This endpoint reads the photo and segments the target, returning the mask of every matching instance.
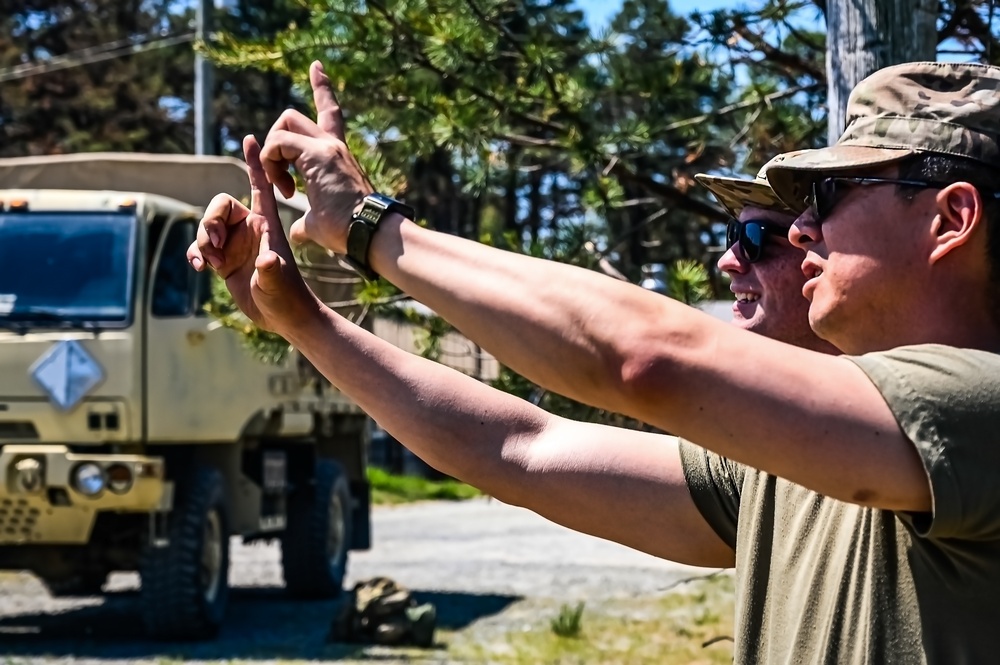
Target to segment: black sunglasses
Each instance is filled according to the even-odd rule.
[[[828,177],[813,182],[811,195],[807,202],[809,208],[815,220],[819,221],[828,216],[838,201],[837,196],[842,195],[843,189],[842,185],[855,186],[868,186],[890,184],[922,188],[944,188],[954,183],[947,183],[928,181],[871,177]],[[988,193],[996,199],[1000,194],[994,193]]]
[[[739,248],[747,262],[752,263],[759,261],[762,257],[765,244],[764,236],[771,235],[785,236],[789,228],[762,220],[752,219],[741,221],[733,219],[727,223],[726,245],[727,249],[738,244]]]

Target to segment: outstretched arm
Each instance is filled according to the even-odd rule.
[[[570,269],[424,229],[398,216],[383,221],[375,235],[369,257],[376,270],[413,297],[426,304],[509,367],[547,389],[588,404],[621,412],[630,398],[623,370],[633,356],[632,338],[642,333],[642,326],[653,328],[660,323],[649,315],[660,298],[641,289],[588,271]],[[312,241],[343,255],[352,213],[359,201],[373,190],[346,145],[342,115],[328,78],[317,62],[312,64],[310,75],[318,116],[315,122],[294,110],[285,111],[269,132],[261,156],[268,178],[288,197],[296,190],[288,168],[292,164],[304,177],[311,210],[290,229],[294,241]]]
[[[720,454],[787,479],[834,498],[890,510],[929,511],[930,486],[913,444],[904,437],[884,400],[862,371],[849,361],[787,346],[718,322],[692,308],[592,272],[501,251],[427,231],[396,216],[377,231],[370,258],[374,268],[426,304],[511,367],[544,386],[576,399],[632,416],[682,436]],[[341,114],[327,77],[315,62],[310,73],[319,116],[317,124],[293,111],[286,112],[269,133],[263,154],[265,170],[287,197],[295,190],[287,169],[292,163],[304,176],[312,211],[292,229],[295,236],[311,239],[336,252],[344,252],[351,210],[370,189],[344,142]]]
[[[249,210],[227,195],[216,197],[206,212],[188,256],[195,269],[204,270],[207,262],[224,277],[237,305],[261,327],[279,332],[328,378],[390,432],[431,465],[479,487],[506,502],[528,507],[558,523],[674,560],[703,566],[729,566],[735,555],[702,518],[687,489],[675,438],[568,421],[441,365],[403,351],[352,324],[318,302],[301,281],[278,218],[272,191],[259,164],[257,143],[250,136],[243,142],[251,179],[252,201]]]
[[[629,368],[643,351],[635,345],[640,338],[661,332],[662,296],[595,272],[513,253],[423,228],[397,215],[386,220],[375,236],[370,257],[375,269],[407,294],[425,304],[507,366],[546,389],[593,406],[620,413],[636,414],[631,406],[633,386]]]
[[[914,447],[905,437],[878,391],[857,366],[846,360],[791,347],[724,324],[679,303],[571,266],[506,254],[455,239],[436,239],[398,218],[376,234],[374,266],[408,286],[464,332],[488,343],[503,361],[550,386],[671,431],[724,456],[784,478],[833,498],[889,510],[928,511],[931,507],[929,482]],[[280,186],[292,161],[305,177],[312,210],[300,226],[328,248],[342,252],[352,199],[357,202],[359,172],[335,124],[294,126],[305,118],[286,115],[268,138],[266,169]],[[290,323],[309,319],[316,303],[298,305],[306,319],[284,311],[290,300],[264,277],[284,276],[294,266],[279,224],[268,224],[250,283],[253,302],[241,304],[245,311],[276,309],[260,318],[291,337]],[[445,393],[444,401],[421,413],[435,432],[455,432],[442,447],[405,429],[399,440],[441,465],[473,430],[452,423],[447,400],[461,400],[460,394]],[[247,272],[230,268],[225,224],[208,216],[203,220],[192,262],[207,258],[229,279]],[[512,468],[484,467],[487,478],[477,479],[477,459],[456,455],[452,474],[484,485],[494,473],[510,482]],[[355,377],[329,374],[330,379],[380,419],[379,395],[347,387]],[[319,117],[331,119],[332,92],[315,66],[313,83],[329,96]],[[413,374],[414,401],[432,387],[417,378],[437,376],[430,370]],[[427,277],[445,265],[454,285],[442,285]],[[504,438],[501,461],[519,446]],[[284,243],[279,253],[264,248],[267,240]],[[264,218],[277,220],[273,197]],[[491,333],[491,326],[510,326],[510,333]],[[317,329],[297,343],[307,345]],[[320,363],[320,349],[309,356]],[[369,353],[359,345],[353,353]],[[390,363],[380,368],[397,371]]]
[[[502,361],[545,387],[588,403],[631,416],[682,436],[726,457],[785,478],[833,498],[890,510],[925,511],[931,509],[928,479],[913,444],[904,436],[880,393],[858,366],[847,360],[783,344],[718,321],[693,308],[588,270],[505,252],[420,228],[397,216],[375,241],[374,267],[415,298],[428,305]]]
[[[480,488],[503,501],[525,507],[570,528],[621,543],[651,554],[692,565],[725,567],[733,565],[734,554],[704,520],[693,501],[684,478],[676,438],[566,420],[548,413],[525,401],[489,387],[454,370],[403,351],[353,325],[329,310],[324,310],[308,324],[302,321],[282,332],[326,377],[352,398],[384,428],[432,466]]]

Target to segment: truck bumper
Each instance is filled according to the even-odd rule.
[[[0,449],[0,545],[33,544],[84,544],[88,542],[97,514],[101,511],[147,513],[169,509],[170,487],[164,476],[164,463],[162,458],[120,454],[105,455],[71,452],[65,445],[8,445]],[[78,474],[85,471],[83,483]]]

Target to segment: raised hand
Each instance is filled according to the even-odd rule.
[[[293,164],[304,180],[311,209],[304,217],[293,224],[290,233],[294,243],[312,241],[334,252],[345,253],[348,226],[354,209],[373,189],[358,163],[346,145],[342,113],[329,80],[318,61],[310,66],[310,78],[317,114],[316,122],[293,110],[286,110],[268,132],[261,154],[261,160],[268,177],[285,197],[291,197],[295,190],[294,180],[287,170]]]
[[[251,189],[250,209],[229,195],[221,194],[213,199],[199,225],[196,240],[189,248],[187,255],[189,261],[196,270],[204,270],[206,262],[222,276],[238,307],[259,327],[279,333],[322,307],[301,278],[279,218],[272,185],[267,179],[260,160],[260,148],[253,136],[247,136],[243,143]]]

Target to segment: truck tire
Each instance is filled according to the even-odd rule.
[[[295,597],[315,599],[337,597],[342,591],[346,572],[351,530],[351,497],[346,475],[340,465],[333,460],[321,458],[315,464],[315,474],[312,485],[304,487],[289,496],[287,510],[287,525],[281,539],[283,573],[288,593]]]
[[[223,478],[218,470],[199,465],[188,478],[179,480],[175,494],[175,505],[169,517],[168,529],[169,543],[166,547],[146,546],[140,565],[140,605],[143,622],[148,636],[155,639],[205,639],[216,635],[224,617],[228,599],[229,537]]]

